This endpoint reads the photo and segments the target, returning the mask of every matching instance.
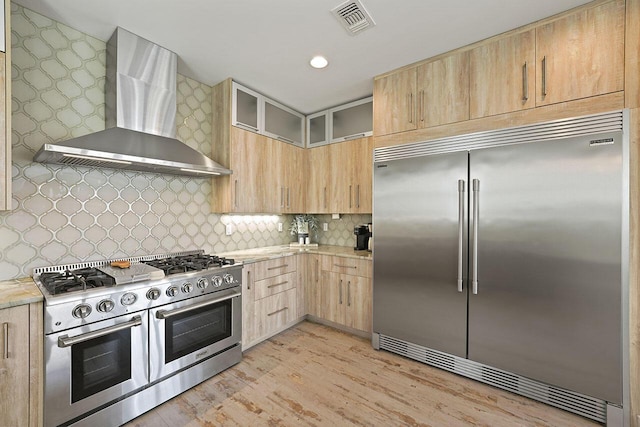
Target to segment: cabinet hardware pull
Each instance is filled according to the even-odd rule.
[[[288,267],[288,264],[284,264],[284,265],[272,267],[267,268],[268,271],[275,270],[275,269],[279,269]]]
[[[464,179],[459,179],[458,182],[458,292],[462,292],[462,258],[463,254],[462,251],[464,243],[463,241],[464,233],[464,202],[465,198],[464,183]]]
[[[344,268],[348,268],[357,269],[357,266],[342,265],[338,264],[334,264],[333,263],[334,267]]]
[[[528,76],[527,67],[527,63],[526,60],[523,66],[523,96],[522,101],[524,102],[528,101],[529,96],[528,93]]]
[[[546,56],[543,56],[542,63],[542,95],[544,98],[547,94],[546,81]]]
[[[425,111],[424,94],[424,90],[420,91],[420,98],[419,109],[420,121],[423,122],[425,121]]]
[[[235,206],[237,210],[238,206],[238,180],[236,179],[234,191],[233,200],[233,206]]]
[[[352,185],[349,185],[349,207],[351,210],[352,206]]]
[[[251,288],[251,272],[249,269],[247,272],[247,290],[250,290]]]
[[[289,283],[288,281],[284,281],[276,284],[274,284],[267,286],[267,288],[271,288],[287,284],[288,283]]]
[[[131,320],[126,322],[102,329],[71,337],[65,335],[58,337],[58,347],[63,348],[87,341],[116,332],[138,326],[142,324],[142,320],[140,316],[134,316]]]
[[[472,265],[472,294],[478,294],[478,240],[479,218],[479,203],[480,181],[477,179],[473,179],[473,228]]]
[[[410,119],[410,123],[414,123],[414,108],[413,93],[410,93]]]
[[[320,260],[316,259],[316,265],[315,274],[316,278],[315,282],[317,283],[319,280],[319,261]]]
[[[339,304],[341,304],[343,303],[342,290],[342,284],[343,282],[344,281],[340,280],[339,285]]]
[[[284,187],[281,187],[281,202],[280,206],[281,208],[284,207]]]
[[[295,141],[291,139],[286,138],[281,136],[278,136],[277,139],[281,141],[293,144],[295,144]]]
[[[236,126],[241,128],[255,132],[259,132],[258,128],[240,122],[236,122]]]
[[[327,187],[325,186],[323,190],[324,196],[324,207],[326,210],[327,206]]]
[[[356,134],[344,137],[344,141],[360,138],[365,136],[365,133],[359,133],[361,134]]]
[[[360,186],[359,183],[356,187],[356,208],[360,208]]]
[[[290,208],[290,187],[288,187],[287,190],[287,207]]]
[[[286,307],[277,310],[271,313],[267,314],[267,316],[271,316],[284,311],[288,310],[288,306],[284,306]]]
[[[6,322],[4,323],[3,324],[4,346],[3,356],[4,360],[9,358],[9,324],[10,323]]]
[[[347,286],[347,306],[351,306],[350,286],[350,281],[348,281]]]

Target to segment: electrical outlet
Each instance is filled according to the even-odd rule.
[[[225,234],[228,236],[232,235],[233,231],[232,225],[231,224],[227,224],[225,230]]]
[[[283,230],[283,223],[278,223],[278,232],[282,232]]]
[[[323,223],[323,231],[328,231],[328,223]]]

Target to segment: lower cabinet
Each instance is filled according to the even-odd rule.
[[[294,255],[245,265],[243,269],[243,287],[242,291],[243,307],[242,348],[246,349],[287,328],[303,314],[298,311],[298,283],[297,256]]]
[[[35,303],[0,309],[0,397],[0,426],[37,426],[42,424],[41,410],[42,406],[41,376],[42,372],[42,303]]]

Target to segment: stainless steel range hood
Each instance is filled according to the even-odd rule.
[[[233,172],[176,139],[176,91],[177,55],[170,51],[118,27],[107,44],[106,72],[106,130],[54,144],[44,144],[34,157],[34,162],[55,163],[71,165],[105,167],[130,170],[194,176],[227,175]]]

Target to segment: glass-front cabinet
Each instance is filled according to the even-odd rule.
[[[261,101],[262,95],[238,84],[233,81],[232,88],[232,98],[233,102],[232,115],[232,125],[254,132],[260,132],[261,126]]]
[[[330,110],[331,132],[331,142],[341,142],[346,140],[360,138],[372,135],[373,117],[373,98],[369,97],[364,99],[352,102]]]
[[[329,120],[328,109],[320,112],[307,116],[307,126],[306,145],[308,148],[327,144],[329,141]]]

